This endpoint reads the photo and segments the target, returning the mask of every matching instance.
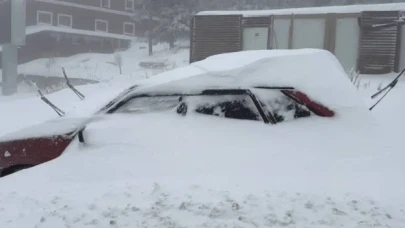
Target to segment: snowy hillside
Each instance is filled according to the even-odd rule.
[[[79,85],[97,82],[108,82],[112,80],[137,80],[149,78],[156,74],[188,64],[189,56],[188,41],[178,41],[175,48],[170,50],[168,44],[158,44],[153,47],[154,52],[153,56],[148,56],[148,44],[141,40],[134,40],[129,50],[124,51],[111,54],[96,54],[92,53],[84,54],[80,54],[65,58],[58,58],[40,59],[19,65],[18,72],[22,77],[19,77],[19,84],[18,89],[19,93],[35,93],[36,91],[30,84],[30,79],[39,84],[39,87],[43,89],[46,79],[42,80],[40,76],[48,77],[47,90],[54,91],[67,87],[64,84],[63,75],[61,69],[63,66],[74,84]],[[142,65],[142,63],[156,63],[161,64],[154,68]],[[118,64],[121,63],[121,71]],[[1,82],[1,70],[0,72],[0,84]],[[79,84],[74,82],[79,80]]]
[[[134,41],[130,49],[126,51],[113,54],[95,54],[93,53],[76,55],[68,58],[40,59],[24,64],[19,67],[19,73],[24,74],[51,76],[62,76],[60,67],[64,67],[71,77],[89,79],[100,81],[106,81],[117,78],[143,79],[164,71],[188,64],[188,58],[189,50],[177,48],[173,50],[168,50],[168,45],[164,44],[154,45],[154,55],[150,57],[148,55],[147,43]],[[150,70],[140,67],[139,63],[143,61],[164,62],[166,66],[164,69]],[[116,55],[120,55],[122,59],[122,74],[120,74],[116,59]]]

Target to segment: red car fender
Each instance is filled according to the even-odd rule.
[[[15,140],[10,141],[0,142],[0,170],[3,170],[12,167],[16,165],[30,165],[34,166],[54,159],[60,156],[72,141],[74,137],[66,135],[57,136],[36,138],[21,139]]]

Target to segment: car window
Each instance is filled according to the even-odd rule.
[[[151,97],[140,97],[131,99],[115,111],[115,113],[142,113],[159,112],[164,111],[173,110],[178,106],[179,102],[179,96],[155,96]]]
[[[177,110],[178,114],[186,115],[191,112],[195,113],[235,119],[246,120],[262,120],[260,115],[251,98],[247,95],[193,95],[189,96],[185,95],[186,96],[164,96],[142,97],[134,98],[130,100],[116,110],[115,113],[144,113],[168,111],[173,111],[174,114]]]
[[[299,118],[307,117],[311,116],[311,113],[307,107],[296,102],[285,95],[279,90],[261,89],[252,90],[264,107],[266,109],[272,114],[277,122],[281,122],[290,121]]]
[[[133,86],[132,86],[124,91],[120,94],[114,99],[111,101],[98,112],[103,112],[109,109],[116,104],[119,100],[123,99],[123,97],[124,97],[131,92],[132,92],[139,86],[135,85]]]
[[[229,118],[243,120],[250,120],[261,121],[262,119],[251,98],[247,95],[207,95],[209,96],[187,97],[186,102],[194,106],[191,109],[195,112],[200,114],[211,115],[225,118]]]

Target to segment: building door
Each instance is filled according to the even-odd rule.
[[[268,49],[269,37],[269,28],[244,28],[243,31],[243,50],[263,50]]]
[[[324,49],[325,39],[325,18],[295,18],[293,21],[294,25],[293,30],[292,49],[312,48],[319,49]]]

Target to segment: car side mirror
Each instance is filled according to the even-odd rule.
[[[177,109],[177,113],[184,116],[186,115],[188,107],[186,103],[184,102],[182,102],[178,107]]]
[[[78,136],[79,142],[84,144],[85,142],[84,136],[84,132],[85,128],[81,129],[78,133]]]

